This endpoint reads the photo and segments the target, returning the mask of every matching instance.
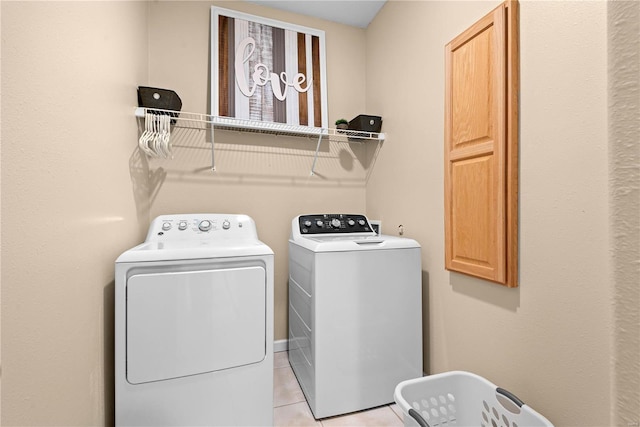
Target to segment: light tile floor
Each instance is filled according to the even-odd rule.
[[[274,356],[274,426],[279,427],[304,427],[308,426],[325,427],[367,427],[371,426],[382,427],[403,427],[401,410],[395,404],[383,406],[364,411],[323,419],[319,421],[315,420],[294,374],[288,362],[287,352],[277,352]]]

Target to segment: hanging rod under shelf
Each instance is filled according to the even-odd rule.
[[[172,116],[171,121],[176,127],[205,130],[226,130],[310,138],[318,138],[317,145],[310,175],[315,175],[315,168],[321,143],[323,139],[339,142],[349,142],[362,143],[368,141],[381,142],[385,140],[385,134],[354,130],[350,130],[293,125],[273,122],[267,122],[210,115],[199,113],[194,113],[143,107],[136,107],[135,116],[139,118],[145,118],[146,114],[160,114]],[[214,143],[212,134],[211,147],[211,158],[212,162],[211,169],[215,171]]]

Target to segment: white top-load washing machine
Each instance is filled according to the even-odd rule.
[[[273,419],[273,251],[258,239],[254,221],[245,215],[207,214],[162,215],[152,222],[145,242],[123,253],[115,262],[115,405],[117,426],[203,426],[272,425]]]
[[[289,360],[313,413],[317,419],[392,403],[395,386],[401,381],[422,376],[422,291],[420,246],[416,241],[405,238],[376,234],[365,216],[346,214],[300,215],[293,219],[289,250]]]

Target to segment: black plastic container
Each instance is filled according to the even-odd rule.
[[[175,91],[171,90],[151,87],[139,86],[138,89],[138,106],[147,108],[156,109],[180,111],[182,106],[182,103],[180,98]]]
[[[352,142],[362,142],[373,137],[372,133],[381,133],[382,118],[379,116],[363,115],[359,115],[351,120],[348,125],[348,129],[346,132],[348,136],[348,140]]]
[[[176,111],[174,112],[155,111],[154,114],[168,115],[171,117],[178,117],[182,106],[182,101],[175,91],[166,89],[162,89],[153,87],[139,86],[137,91],[138,95],[138,106],[150,109],[169,110]],[[172,119],[170,124],[175,125],[177,120],[176,119]]]
[[[364,115],[359,115],[351,120],[348,127],[349,130],[356,130],[374,133],[380,133],[382,124],[382,119],[380,116]]]

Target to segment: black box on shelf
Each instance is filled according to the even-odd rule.
[[[179,117],[179,112],[182,107],[182,101],[176,92],[172,90],[157,88],[153,87],[139,86],[137,91],[138,95],[138,106],[154,110],[170,110],[173,112],[167,112],[155,111],[154,114],[159,114],[168,115],[171,117]],[[172,119],[170,124],[175,125],[177,120],[176,119]]]
[[[162,89],[153,87],[139,86],[138,89],[138,106],[153,109],[158,109],[180,111],[182,107],[182,101],[175,91],[166,89]]]
[[[362,142],[371,139],[375,139],[375,136],[371,133],[381,133],[382,118],[379,116],[363,115],[359,115],[351,120],[348,125],[348,130],[344,132],[349,136],[348,140],[352,142]]]
[[[380,116],[364,115],[359,115],[353,119],[349,122],[348,129],[351,130],[356,130],[374,133],[380,133],[382,124],[382,119]]]

